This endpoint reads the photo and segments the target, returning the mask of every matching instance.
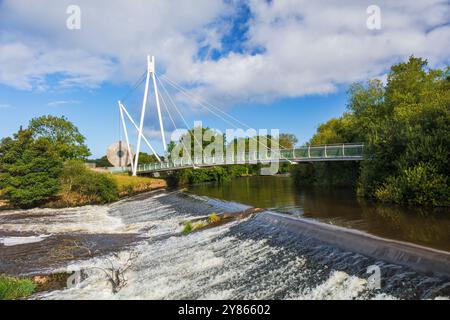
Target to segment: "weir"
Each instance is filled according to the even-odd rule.
[[[295,217],[285,215],[269,211],[258,214],[255,218],[260,221],[272,224],[289,231],[297,233],[298,235],[320,241],[342,249],[362,254],[370,257],[405,266],[422,273],[436,275],[450,279],[450,253],[445,251],[430,248],[410,243],[382,238],[360,231],[323,223],[316,221]]]

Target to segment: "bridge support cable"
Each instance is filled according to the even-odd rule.
[[[163,149],[166,156],[167,151],[167,147],[166,142],[164,129],[163,122],[161,114],[160,104],[159,100],[158,89],[156,81],[155,68],[155,58],[153,55],[151,58],[151,67],[150,72],[151,72],[155,98],[160,128],[161,135],[162,139]]]
[[[140,133],[138,125],[137,125],[125,107],[122,102],[118,102],[120,103],[119,105],[121,109],[125,114],[129,120],[131,122],[138,132],[139,133],[137,134],[141,134],[142,138],[147,145],[155,156],[159,162],[162,162],[160,158],[153,147],[142,132]]]
[[[174,88],[182,93],[186,97],[195,103],[201,106],[208,111],[225,122],[237,129],[240,129],[237,125],[233,123],[229,120],[217,113],[219,112],[247,128],[247,129],[251,129],[251,127],[239,120],[211,104],[211,103],[206,102],[202,99],[195,96],[190,93],[184,88],[182,86],[171,80],[165,75],[162,75],[157,78],[161,78]],[[257,143],[257,145],[261,145],[270,151],[270,148],[253,137],[248,137]],[[285,157],[283,157],[280,152],[279,156],[288,162],[292,163],[292,161]],[[210,108],[217,110],[217,112],[214,111]]]
[[[125,102],[138,87],[143,83],[146,78],[146,70],[139,78],[131,88],[119,101]]]
[[[163,96],[163,94],[161,94],[161,100],[165,109],[166,110],[173,125],[176,130],[178,130],[178,129],[174,120],[171,114]],[[182,141],[182,145],[183,145],[185,151],[188,153],[189,157],[190,160],[194,167],[194,163],[191,155],[190,152],[187,152],[188,150],[184,142],[185,141]],[[168,95],[169,99],[170,97],[167,92],[165,93]],[[187,130],[189,130],[188,128],[187,126]],[[164,87],[163,90],[164,92]],[[159,79],[158,80],[159,82]]]
[[[166,88],[164,84],[159,78],[158,76],[156,77],[161,86],[161,87],[166,95],[167,95],[168,99],[180,117],[186,127],[187,130],[189,130],[189,126],[190,127],[182,113],[174,101]],[[197,144],[197,145],[202,147],[202,143],[198,141],[198,140],[195,136],[195,134],[193,134],[194,139]]]

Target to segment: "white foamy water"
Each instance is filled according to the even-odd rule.
[[[42,235],[38,236],[20,237],[8,237],[0,238],[0,244],[2,244],[5,246],[12,246],[24,244],[28,244],[33,243],[40,242],[51,236],[52,235]]]
[[[0,231],[5,231],[43,233],[65,233],[74,232],[97,233],[108,233],[127,232],[126,227],[122,222],[120,218],[111,216],[107,206],[85,206],[81,207],[68,209],[42,209],[40,208],[28,210],[18,210],[10,211],[0,214]]]
[[[363,292],[367,292],[367,281],[340,271],[331,272],[328,277],[311,286],[306,281],[315,275],[320,269],[310,270],[306,264],[306,259],[280,247],[275,247],[268,244],[267,239],[256,239],[237,237],[229,233],[230,229],[242,222],[238,221],[222,226],[193,233],[186,236],[173,235],[182,231],[181,222],[199,214],[186,207],[182,213],[175,207],[180,204],[172,205],[166,201],[160,201],[167,195],[161,195],[150,199],[119,203],[111,208],[109,214],[113,219],[121,219],[122,229],[126,231],[140,232],[147,237],[134,248],[137,254],[132,267],[124,274],[128,284],[114,295],[110,286],[100,268],[109,268],[109,262],[103,257],[72,264],[70,270],[86,269],[90,276],[73,288],[40,294],[35,298],[46,299],[272,299],[345,299],[364,298]],[[119,266],[129,257],[129,252],[121,252],[118,258],[114,258],[112,262]],[[387,295],[377,295],[378,300],[395,298]]]
[[[335,251],[301,242],[283,234],[275,225],[265,224],[258,219],[245,219],[182,236],[183,223],[190,218],[206,217],[212,212],[245,210],[248,206],[200,197],[193,197],[165,192],[151,197],[118,202],[110,206],[89,206],[71,209],[41,209],[9,211],[0,214],[0,232],[31,232],[35,235],[7,235],[0,239],[0,250],[3,245],[16,245],[44,241],[53,234],[81,232],[92,234],[138,233],[142,237],[127,250],[74,263],[53,272],[83,271],[87,277],[75,286],[62,290],[37,294],[32,298],[41,299],[393,299],[415,296],[404,294],[403,289],[387,292],[370,290],[366,278],[354,274],[364,274],[366,266],[341,270],[348,263],[352,265],[359,261],[353,253]],[[123,274],[127,282],[117,293],[113,293],[104,271],[113,264],[116,268],[123,268],[131,252],[135,254],[131,267]],[[416,282],[404,291],[416,292],[415,283],[419,286],[430,283],[428,278],[403,278],[404,274],[395,272],[391,267],[393,283],[409,283],[411,279]],[[438,294],[438,299],[448,299],[445,294]],[[443,282],[436,282],[435,288],[442,287]]]

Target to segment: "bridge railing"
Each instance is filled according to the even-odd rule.
[[[350,159],[354,158],[362,160],[364,144],[359,143],[353,144],[337,144],[318,146],[304,146],[293,149],[284,149],[277,152],[264,152],[260,153],[256,152],[248,153],[250,152],[228,155],[207,157],[185,158],[181,158],[176,161],[169,160],[165,162],[157,163],[142,164],[138,165],[138,172],[144,172],[165,170],[169,170],[173,168],[191,167],[196,165],[200,165],[239,164],[255,164],[259,162],[270,161],[303,161],[319,159]]]

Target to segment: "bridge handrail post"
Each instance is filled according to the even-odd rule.
[[[342,157],[345,157],[345,145],[343,142],[342,147]]]
[[[311,145],[308,145],[308,158],[311,158],[311,154],[310,149],[311,149]]]
[[[325,145],[324,148],[324,155],[326,159],[327,157],[327,145]]]

